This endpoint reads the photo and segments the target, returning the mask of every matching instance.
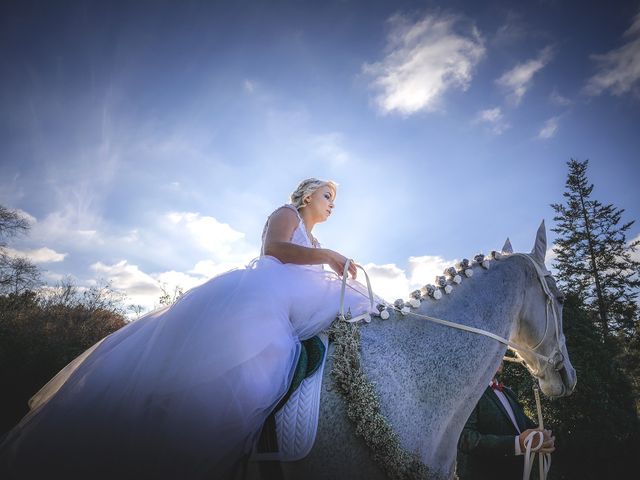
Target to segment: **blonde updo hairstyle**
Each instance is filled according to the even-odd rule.
[[[302,181],[294,192],[290,195],[290,202],[295,208],[299,210],[305,207],[309,196],[313,194],[317,189],[327,185],[333,192],[333,197],[335,198],[337,191],[337,184],[332,181],[325,181],[314,178],[310,178]]]

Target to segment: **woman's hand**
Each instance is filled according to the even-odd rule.
[[[327,258],[326,262],[341,278],[344,271],[344,266],[348,259],[339,253],[332,250],[327,250]],[[355,262],[351,260],[348,271],[352,278],[355,280],[357,276],[357,270]]]

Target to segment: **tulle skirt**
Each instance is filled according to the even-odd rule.
[[[7,436],[0,446],[0,478],[28,478],[42,475],[71,478],[230,478],[251,451],[265,419],[287,390],[299,354],[300,340],[313,336],[328,327],[335,318],[339,306],[340,280],[336,274],[313,267],[283,264],[273,257],[263,256],[246,267],[225,273],[188,292],[171,306],[151,313],[108,336],[75,360],[55,377],[32,399],[30,412]],[[344,303],[354,314],[370,310],[363,285],[351,281]]]

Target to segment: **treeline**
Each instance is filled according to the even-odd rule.
[[[122,295],[113,290],[109,284],[80,289],[67,279],[55,286],[47,287],[40,281],[40,271],[28,258],[16,256],[7,249],[7,241],[14,237],[28,233],[29,224],[19,213],[0,206],[0,382],[2,394],[0,413],[0,436],[14,426],[28,410],[27,401],[35,393],[54,375],[74,358],[102,338],[125,325],[126,321]]]
[[[60,370],[85,350],[104,337],[124,326],[128,322],[127,313],[140,317],[145,311],[142,305],[125,305],[126,296],[115,290],[108,282],[89,287],[79,287],[68,278],[55,285],[47,285],[42,282],[40,270],[27,257],[21,256],[10,250],[8,243],[17,237],[28,234],[30,227],[28,220],[18,212],[0,205],[0,383],[3,387],[0,414],[0,437],[14,426],[28,411],[28,400]],[[171,290],[165,283],[159,283],[159,306],[170,305],[183,294],[183,289],[177,285]]]
[[[637,300],[640,283],[640,264],[633,258],[639,243],[627,240],[627,234],[633,222],[622,223],[624,210],[600,203],[592,197],[593,187],[587,178],[588,161],[571,160],[562,202],[554,204],[557,239],[554,245],[556,278],[566,297],[563,312],[563,323],[570,359],[577,372],[578,383],[572,396],[554,401],[542,397],[542,408],[545,427],[550,427],[556,437],[556,451],[552,456],[552,465],[548,479],[565,479],[636,478],[640,469],[640,435],[638,416],[640,401],[640,323]],[[520,365],[507,362],[502,376],[505,383],[514,387],[532,419],[537,419],[532,376]]]
[[[77,356],[100,339],[125,325],[125,318],[120,309],[101,296],[108,292],[105,288],[92,288],[87,295],[79,295],[74,298],[63,298],[57,295],[45,297],[31,291],[0,296],[0,382],[4,385],[2,407],[0,411],[0,433],[13,427],[28,410],[27,401],[38,390],[56,373]]]

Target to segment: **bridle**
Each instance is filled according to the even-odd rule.
[[[552,277],[551,273],[545,268],[544,270],[528,255],[516,253],[512,256],[518,256],[526,258],[532,263],[534,267],[546,298],[545,307],[545,328],[542,337],[538,343],[530,349],[525,349],[531,352],[537,354],[536,350],[542,345],[547,338],[549,330],[549,310],[551,310],[555,333],[555,347],[551,355],[547,356],[539,356],[552,366],[554,370],[559,371],[564,368],[564,354],[561,352],[564,345],[564,339],[560,334],[560,322],[556,310],[553,305],[553,300],[554,296],[545,280],[546,277]],[[535,374],[540,372],[531,371]]]
[[[517,353],[520,359],[511,359],[525,364],[534,376],[539,377],[541,373],[533,369],[522,360],[521,352],[526,352],[538,358],[558,372],[564,368],[564,356],[562,352],[564,341],[560,335],[560,321],[553,305],[553,295],[544,278],[551,275],[550,271],[544,270],[528,255],[520,253],[514,253],[509,255],[526,258],[534,267],[546,298],[545,313],[545,330],[539,342],[531,348],[523,346],[488,331],[410,311],[405,311],[393,305],[386,306],[404,315],[411,315],[439,324],[489,337],[505,345]],[[343,272],[339,314],[338,319],[352,323],[362,320],[368,323],[371,319],[370,315],[366,313],[352,318],[347,318],[344,313],[344,297],[349,267],[353,260],[347,260]],[[549,310],[551,310],[555,331],[556,345],[551,355],[546,356],[536,351],[546,340],[549,330]],[[373,309],[373,295],[369,278],[364,268],[354,263],[356,267],[361,269],[365,275],[372,311]]]

